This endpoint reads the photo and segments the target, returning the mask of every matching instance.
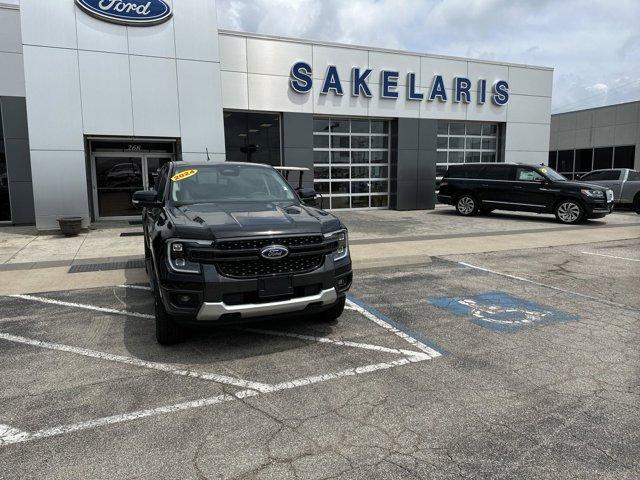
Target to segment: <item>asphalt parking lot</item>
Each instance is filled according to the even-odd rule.
[[[0,478],[178,478],[348,478],[639,478],[640,465],[640,239],[611,242],[433,258],[422,265],[357,271],[348,308],[337,323],[321,324],[299,319],[220,329],[197,329],[179,346],[164,349],[154,342],[151,295],[142,284],[0,297]]]

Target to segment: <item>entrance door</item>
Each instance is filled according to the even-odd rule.
[[[132,205],[132,196],[135,191],[148,189],[154,187],[157,170],[165,163],[171,160],[171,155],[119,153],[92,154],[94,213],[96,219],[139,217],[141,211]]]

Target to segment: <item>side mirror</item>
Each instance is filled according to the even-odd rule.
[[[312,188],[298,188],[300,189],[296,189],[296,191],[301,200],[309,200],[313,199],[317,196],[317,192]]]
[[[133,195],[132,200],[132,204],[137,207],[156,208],[162,206],[162,202],[158,200],[158,196],[156,190],[144,190],[140,191],[136,191]]]

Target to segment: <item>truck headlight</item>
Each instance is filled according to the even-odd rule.
[[[346,229],[337,231],[325,234],[325,239],[332,241],[337,241],[337,248],[332,252],[332,256],[334,261],[340,260],[344,258],[348,255],[348,234]]]
[[[200,273],[200,266],[198,263],[190,262],[187,257],[186,247],[183,241],[179,240],[171,240],[167,242],[167,256],[169,265],[172,270],[179,273]]]
[[[599,190],[589,189],[581,189],[581,193],[586,196],[592,198],[594,198],[603,199],[605,195],[603,191]]]

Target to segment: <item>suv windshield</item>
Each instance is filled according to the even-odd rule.
[[[268,167],[252,165],[233,165],[217,164],[215,165],[199,165],[177,169],[171,179],[170,199],[176,206],[203,203],[232,202],[297,202],[297,197],[285,180],[274,170]]]
[[[567,181],[566,177],[558,173],[554,170],[552,168],[548,167],[544,166],[546,167],[541,167],[536,169],[536,171],[545,176],[549,179],[555,181]]]

